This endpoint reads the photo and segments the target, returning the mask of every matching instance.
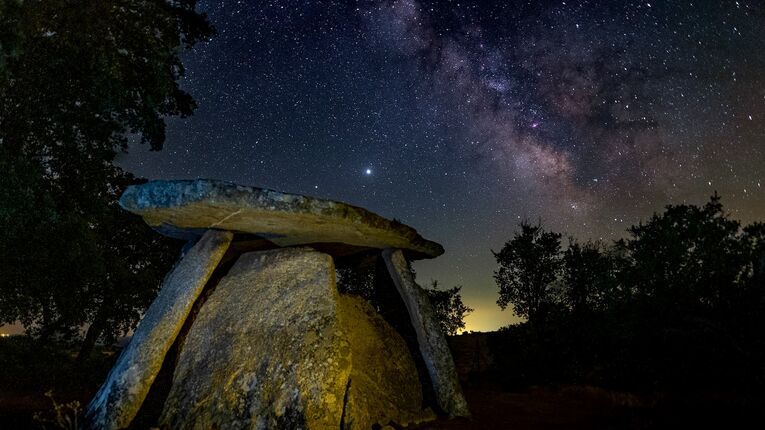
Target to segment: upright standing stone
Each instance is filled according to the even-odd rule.
[[[432,418],[432,412],[424,407],[416,368],[404,340],[361,298],[339,295],[336,289],[334,265],[330,256],[307,248],[286,248],[242,254],[201,308],[184,342],[160,422],[162,428],[183,429],[241,429],[366,430],[393,421],[403,425]]]
[[[329,255],[303,248],[285,248],[242,254],[201,308],[183,344],[173,378],[174,382],[165,404],[160,423],[161,428],[184,429],[270,429],[275,428],[336,429],[340,427],[345,391],[350,372],[350,346],[340,331],[336,318],[338,293],[335,287],[334,263]]]
[[[456,370],[448,345],[436,319],[435,315],[426,293],[414,281],[410,267],[401,250],[385,249],[382,254],[389,272],[406,306],[417,335],[418,344],[433,384],[439,406],[445,412],[452,416],[469,416],[469,411],[460,387]]]
[[[199,240],[180,260],[165,280],[158,296],[149,308],[135,331],[133,336],[87,409],[84,427],[96,429],[120,429],[128,426],[138,411],[163,363],[166,354],[178,335],[195,301],[228,248],[233,236],[232,232],[209,230]]]

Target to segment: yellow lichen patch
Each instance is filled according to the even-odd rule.
[[[356,296],[340,295],[340,313],[350,346],[352,363],[345,409],[344,423],[353,423],[349,428],[370,429],[376,424],[383,425],[393,422],[401,425],[433,419],[436,415],[428,408],[423,408],[422,390],[415,365],[404,339],[364,300]]]

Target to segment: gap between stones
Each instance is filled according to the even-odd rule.
[[[343,402],[343,406],[341,415],[340,426],[340,430],[345,430],[345,425],[346,409],[349,398],[349,392],[351,385],[352,381],[350,377],[349,378],[346,385]]]

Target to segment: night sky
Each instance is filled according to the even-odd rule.
[[[515,320],[510,310],[500,312],[492,272],[496,266],[490,249],[499,250],[523,218],[582,239],[611,240],[625,235],[625,229],[671,203],[703,204],[716,189],[733,216],[745,222],[765,219],[765,7],[759,0],[678,2],[580,1],[531,2],[407,1],[319,2],[303,1],[213,1],[199,4],[219,31],[217,36],[183,55],[187,75],[182,84],[200,103],[195,115],[187,119],[170,119],[165,149],[157,153],[135,144],[118,162],[136,174],[150,178],[213,178],[344,201],[405,222],[446,248],[445,256],[415,264],[420,285],[437,278],[443,286],[463,285],[463,299],[476,310],[467,320],[468,330],[491,330]]]

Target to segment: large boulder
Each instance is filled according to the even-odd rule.
[[[262,249],[262,239],[281,247],[300,245],[320,246],[331,253],[344,254],[371,249],[397,248],[405,251],[410,259],[437,257],[445,252],[441,245],[424,239],[412,228],[396,221],[388,220],[365,209],[344,203],[213,180],[199,179],[195,180],[155,181],[129,187],[121,196],[120,205],[127,210],[141,216],[161,233],[175,237],[186,238],[209,229],[219,229],[249,234],[261,240],[256,246]]]
[[[376,423],[385,424],[391,421],[403,424],[431,417],[432,413],[423,410],[421,390],[416,369],[403,339],[361,299],[339,295],[336,289],[334,265],[329,255],[305,248],[286,248],[242,254],[201,308],[182,346],[169,395],[160,421],[162,426],[177,429],[227,428],[232,429],[369,429]]]
[[[339,300],[344,333],[351,344],[351,373],[348,383],[342,429],[370,429],[375,424],[385,425],[392,422],[402,425],[435,419],[435,414],[428,408],[423,410],[422,390],[415,365],[404,340],[375,310],[367,301],[358,296],[341,295]]]

